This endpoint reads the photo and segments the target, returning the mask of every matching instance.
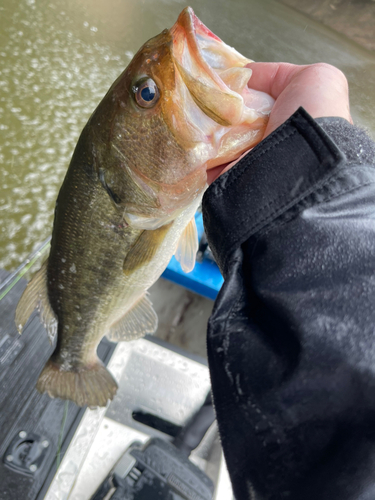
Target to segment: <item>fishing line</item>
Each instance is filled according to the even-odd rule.
[[[48,248],[50,243],[51,237],[48,237],[40,246],[37,250],[32,253],[23,263],[0,284],[0,290],[4,289],[0,294],[0,301],[4,298],[17,283],[27,272],[38,259],[38,258],[42,256]],[[4,288],[7,284],[8,285],[5,289]]]

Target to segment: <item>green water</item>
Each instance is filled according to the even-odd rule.
[[[55,200],[75,144],[80,132],[91,113],[112,82],[128,63],[136,50],[148,39],[174,23],[179,13],[186,5],[186,1],[154,0],[2,0],[0,7],[0,164],[2,181],[0,187],[0,268],[12,269],[18,265],[38,243],[50,234]],[[339,35],[284,6],[272,1],[230,0],[195,0],[190,2],[199,18],[227,43],[254,60],[306,63],[324,61],[336,65],[345,72],[349,80],[353,115],[356,122],[366,126],[375,137],[375,56]]]

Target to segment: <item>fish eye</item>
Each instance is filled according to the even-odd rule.
[[[136,102],[141,107],[146,108],[150,108],[154,106],[159,99],[160,95],[159,90],[155,83],[151,78],[147,78],[146,80],[142,80],[133,86],[133,90]]]

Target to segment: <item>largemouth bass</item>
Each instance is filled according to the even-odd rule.
[[[117,383],[96,356],[97,346],[104,335],[115,341],[131,340],[156,331],[157,317],[147,296],[147,289],[159,278],[174,253],[186,272],[193,268],[198,243],[194,215],[206,187],[207,169],[232,161],[261,140],[273,100],[270,96],[247,88],[252,71],[244,66],[251,61],[223,42],[198,19],[191,8],[185,8],[173,27],[145,43],[125,70],[114,83],[89,120],[80,137],[57,199],[50,254],[48,259],[28,285],[18,304],[15,321],[20,333],[34,308],[38,309],[52,343],[57,336],[56,349],[39,377],[37,389],[54,397],[73,400],[77,405],[104,406],[116,393]]]

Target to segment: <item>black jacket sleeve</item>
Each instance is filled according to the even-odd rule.
[[[256,147],[233,168],[215,181],[206,192],[203,203],[204,220],[209,243],[224,276],[224,284],[215,304],[208,328],[208,355],[214,401],[223,447],[236,499],[339,500],[375,500],[375,145],[364,131],[339,118],[324,118],[314,121],[301,107],[294,115]]]

